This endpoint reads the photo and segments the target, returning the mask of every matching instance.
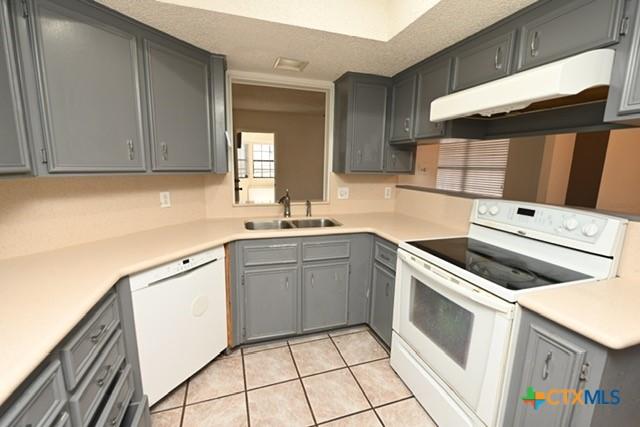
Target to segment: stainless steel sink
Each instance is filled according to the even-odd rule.
[[[295,228],[293,224],[289,221],[285,220],[256,220],[245,222],[245,228],[249,230],[261,230],[284,229],[288,229]]]
[[[300,219],[292,220],[292,222],[296,227],[301,228],[329,227],[340,226],[341,224],[333,219],[327,218],[310,218],[308,219]]]
[[[287,220],[283,219],[269,220],[254,220],[245,222],[245,228],[249,230],[265,230],[282,229],[305,228],[316,228],[340,226],[341,224],[334,219],[326,218],[308,218],[306,219],[301,219]]]

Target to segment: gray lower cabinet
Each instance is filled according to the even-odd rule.
[[[343,326],[347,325],[348,315],[349,267],[349,262],[333,262],[308,265],[304,265],[302,269],[303,280],[302,293],[302,332],[306,333],[321,329]]]
[[[152,152],[152,165],[154,170],[175,171],[206,171],[212,169],[212,145],[209,106],[211,105],[209,85],[209,59],[207,55],[199,58],[145,39],[144,45],[151,130]]]
[[[31,19],[31,39],[36,41],[34,46],[37,60],[41,107],[44,124],[48,169],[50,173],[69,172],[142,172],[146,170],[141,99],[139,87],[141,80],[138,58],[140,47],[135,35],[120,27],[114,26],[87,10],[70,9],[57,2],[38,0],[33,3]]]
[[[384,168],[383,164],[387,127],[388,111],[387,107],[391,81],[387,78],[351,73],[347,73],[336,81],[334,124],[334,154],[333,171],[339,173],[375,172],[382,173]]]
[[[61,427],[115,426],[136,427],[151,427],[147,397],[143,393],[139,365],[130,288],[127,279],[121,279],[116,286],[116,291],[111,290],[73,329],[16,391],[0,407],[0,427],[48,426]]]
[[[373,268],[372,291],[372,301],[371,318],[370,323],[373,330],[384,340],[387,345],[391,345],[392,321],[394,293],[395,273],[376,261]]]
[[[232,293],[231,300],[234,331],[234,345],[289,336],[368,322],[369,316],[372,248],[372,236],[368,234],[354,234],[295,238],[244,240],[231,244]]]
[[[528,69],[533,67],[581,52],[617,43],[620,36],[620,23],[625,0],[574,0],[565,2],[559,2],[558,6],[540,15],[533,13],[532,18],[520,28],[520,40],[518,70]]]
[[[16,62],[16,53],[13,32],[13,26],[11,21],[8,0],[0,0],[0,99],[3,99],[0,103],[0,174],[23,174],[31,171],[28,141],[25,118],[24,100],[21,81]]]
[[[414,138],[413,124],[416,101],[416,84],[417,76],[414,72],[404,75],[394,82],[392,89],[391,112],[391,118],[390,122],[391,126],[389,141],[392,143],[402,143],[413,142]]]
[[[414,135],[416,139],[437,138],[445,135],[445,123],[441,122],[431,122],[430,117],[431,105],[432,101],[449,93],[452,62],[451,57],[445,57],[433,61],[421,66],[417,73],[417,94]]]
[[[268,339],[295,334],[298,330],[297,323],[298,266],[288,267],[254,268],[246,270],[243,274],[244,302],[244,312],[243,331],[244,339],[248,341]]]
[[[503,426],[579,426],[630,425],[628,421],[640,419],[640,409],[636,403],[625,399],[625,395],[631,396],[636,394],[640,376],[635,368],[640,352],[640,346],[622,350],[607,349],[592,341],[525,309],[521,319],[509,385],[505,415]],[[552,404],[545,402],[536,409],[522,403],[522,398],[534,391],[547,392],[553,389],[582,390],[583,399],[596,398],[601,404]],[[616,404],[616,395],[622,400]],[[561,400],[563,396],[559,395],[554,398]]]

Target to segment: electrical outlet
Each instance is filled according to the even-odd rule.
[[[160,192],[160,207],[163,208],[167,208],[171,207],[171,199],[170,192]]]
[[[349,187],[338,187],[338,190],[337,195],[338,199],[343,200],[349,199]]]
[[[385,187],[384,190],[384,198],[387,199],[391,199],[392,193],[392,188],[390,187]]]

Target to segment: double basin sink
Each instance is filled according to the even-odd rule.
[[[340,226],[341,224],[335,220],[330,218],[308,218],[304,219],[295,219],[255,220],[245,222],[245,228],[249,230],[262,230],[285,229],[308,228],[319,228]]]

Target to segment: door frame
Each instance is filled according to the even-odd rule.
[[[313,91],[324,92],[325,98],[324,157],[323,192],[323,200],[313,204],[330,204],[330,173],[332,169],[334,113],[333,109],[334,101],[334,84],[330,81],[300,78],[270,74],[250,72],[235,70],[228,70],[226,74],[226,97],[225,101],[227,114],[227,127],[231,132],[234,128],[233,123],[232,86],[234,83]],[[234,184],[230,189],[234,207],[265,206],[276,206],[279,204],[255,204],[249,205],[236,203]],[[234,168],[233,157],[228,155],[230,168]],[[235,150],[235,141],[230,141],[230,150]],[[292,205],[304,205],[304,202],[292,202]],[[236,173],[233,169],[234,178]]]

